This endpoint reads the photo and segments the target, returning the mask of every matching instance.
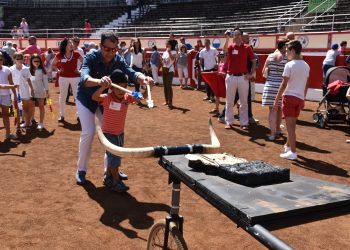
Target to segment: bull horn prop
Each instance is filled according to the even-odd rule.
[[[95,116],[96,130],[99,139],[102,144],[107,151],[115,155],[122,157],[159,157],[163,155],[175,155],[193,153],[214,153],[220,147],[220,143],[213,128],[212,123],[209,117],[209,128],[211,140],[211,144],[197,144],[178,146],[160,146],[152,147],[134,148],[130,148],[120,147],[110,143],[103,133],[101,128],[101,124],[102,116],[101,112],[98,108]]]
[[[143,97],[142,93],[136,91],[132,91],[128,89],[122,87],[116,84],[112,83],[111,82],[111,86],[131,95],[135,98],[139,100],[143,98]]]

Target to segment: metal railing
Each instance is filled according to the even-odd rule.
[[[112,30],[123,36],[153,36],[168,35],[171,31],[177,35],[202,35],[200,36],[211,34],[222,35],[225,30],[233,28],[237,26],[250,33],[265,33],[267,32],[276,33],[276,19],[268,19],[264,20],[256,20],[248,23],[244,21],[236,22],[205,23],[167,26],[156,25],[120,27],[100,29],[94,29],[93,32],[97,30]],[[86,37],[87,35],[82,28],[67,28],[65,29],[34,29],[30,30],[30,34],[38,37],[53,38],[57,38],[77,36]],[[337,15],[323,15],[322,17],[329,18],[330,20],[323,23],[316,24],[322,27],[329,27],[329,30],[333,29],[335,25],[344,24],[350,26],[350,22],[346,21],[347,22],[336,21],[337,18],[341,19],[343,17],[347,16],[347,14],[339,14]],[[0,31],[0,36],[8,38],[12,37],[10,29]],[[311,20],[315,17],[309,16],[311,17],[295,18],[296,21],[300,20],[305,21]],[[285,27],[300,27],[301,24],[286,24]],[[313,24],[306,24],[304,28],[311,26]],[[284,20],[284,21],[289,20],[287,16]],[[95,38],[101,38],[96,36]]]
[[[330,3],[329,0],[326,0],[322,2],[318,5],[313,8],[314,9],[308,10],[309,11],[302,16],[304,17],[310,14],[315,14],[317,17],[318,13],[318,12],[321,8],[321,11],[323,7],[326,6]],[[336,1],[336,3],[331,5],[331,8],[329,5],[327,8],[327,10],[329,10],[335,6],[336,6],[338,1]]]
[[[309,14],[311,13],[315,13],[313,12],[316,11],[315,14],[314,18],[309,22],[306,24],[302,26],[301,30],[302,30],[307,26],[309,26],[315,22],[318,18],[322,16],[326,13],[327,13],[337,5],[337,2],[334,3],[326,8],[322,13],[318,15],[318,10],[323,7],[324,4],[328,4],[328,2],[327,0],[323,2],[310,11],[304,15],[304,17]],[[332,31],[334,25],[332,23]],[[333,23],[334,21],[334,14],[333,16]]]
[[[280,32],[282,28],[282,26],[284,26],[291,23],[297,16],[302,16],[302,14],[308,6],[308,4],[307,6],[308,1],[301,0],[301,1],[291,8],[283,13],[282,15],[278,17],[278,23],[277,28],[278,32]],[[282,23],[286,16],[287,17],[289,18],[283,23]],[[297,11],[297,13],[294,12]]]
[[[44,8],[48,8],[55,7],[59,8],[64,7],[105,7],[125,5],[125,0],[93,0],[95,1],[89,0],[54,0],[50,1],[46,0],[9,0],[7,1],[2,1],[0,2],[4,5],[2,6],[17,7],[28,7],[39,8],[37,7]]]

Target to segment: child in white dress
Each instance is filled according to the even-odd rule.
[[[31,75],[30,80],[31,80],[34,91],[34,100],[37,104],[39,108],[40,113],[40,117],[39,122],[37,125],[37,129],[41,130],[44,129],[43,120],[44,122],[45,111],[44,107],[46,98],[49,98],[48,79],[48,77],[45,69],[42,62],[40,55],[36,54],[33,54],[30,59],[30,71]],[[33,119],[34,117],[34,111],[33,113]]]

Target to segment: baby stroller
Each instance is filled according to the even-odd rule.
[[[349,124],[349,116],[350,104],[346,97],[346,92],[350,85],[350,68],[342,66],[338,67],[333,67],[328,70],[326,76],[325,81],[323,85],[323,97],[319,104],[315,114],[313,115],[313,119],[317,126],[321,128],[325,128],[327,124],[338,124],[345,123]]]

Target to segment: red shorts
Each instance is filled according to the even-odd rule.
[[[297,118],[299,115],[301,110],[304,106],[304,100],[301,99],[294,96],[290,96],[286,95],[282,97],[282,109],[283,117],[293,117]]]

